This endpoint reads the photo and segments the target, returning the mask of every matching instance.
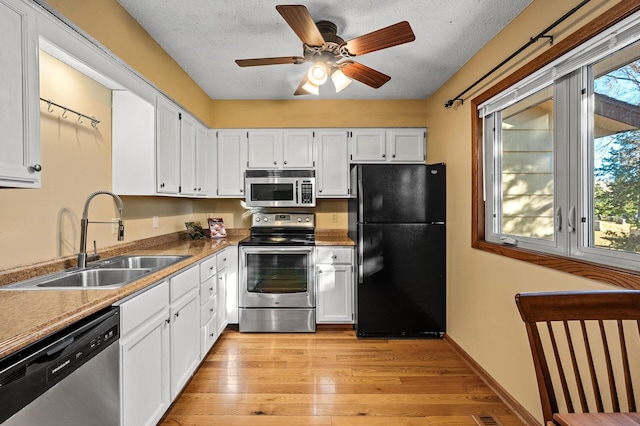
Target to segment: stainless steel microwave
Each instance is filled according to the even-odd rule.
[[[247,207],[315,207],[316,202],[315,189],[315,171],[311,170],[247,170],[245,173],[245,202]]]

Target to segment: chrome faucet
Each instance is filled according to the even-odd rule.
[[[123,202],[119,196],[109,191],[96,191],[89,195],[85,203],[81,223],[80,250],[77,263],[79,268],[85,268],[87,261],[87,239],[88,223],[107,223],[111,224],[115,223],[111,221],[93,222],[89,222],[88,217],[88,211],[91,200],[96,196],[101,194],[110,195],[114,200],[119,211],[118,230],[118,241],[124,241],[124,226],[122,213],[123,211]],[[94,251],[95,249],[95,243],[94,245]]]

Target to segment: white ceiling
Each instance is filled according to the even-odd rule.
[[[294,97],[293,93],[310,65],[275,65],[239,68],[233,60],[242,59],[287,56],[302,56],[302,43],[274,7],[279,4],[290,4],[281,0],[117,0],[212,99],[422,99],[428,98],[482,47],[526,7],[532,0],[309,0],[303,2],[315,21],[330,20],[338,26],[338,35],[347,41],[356,37],[405,20],[409,22],[417,39],[413,42],[360,56],[354,60],[390,76],[391,80],[377,90],[356,81],[337,95],[330,83],[321,87],[319,98],[312,95]],[[496,63],[487,64],[487,71],[504,58],[496,58]]]

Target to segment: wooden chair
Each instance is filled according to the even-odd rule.
[[[637,405],[634,386],[640,386],[640,291],[615,291],[563,292],[545,293],[518,293],[515,299],[522,318],[525,323],[533,358],[544,418],[547,425],[554,425],[553,413],[636,412]]]

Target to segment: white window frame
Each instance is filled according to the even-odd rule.
[[[593,140],[591,119],[593,115],[593,92],[590,65],[605,57],[626,47],[640,39],[640,11],[611,27],[479,105],[478,110],[479,116],[483,121],[483,192],[485,204],[485,240],[492,243],[508,245],[535,251],[632,270],[640,272],[640,254],[621,252],[608,249],[588,246],[593,224],[592,190],[593,186],[594,161],[591,155]],[[553,241],[509,235],[499,232],[500,210],[501,203],[500,112],[509,106],[552,84],[554,88],[554,212],[556,212]]]

